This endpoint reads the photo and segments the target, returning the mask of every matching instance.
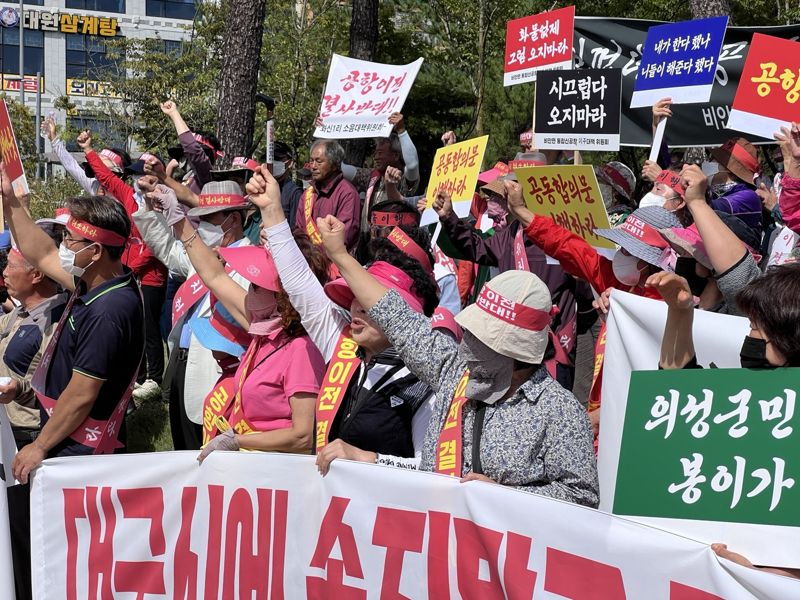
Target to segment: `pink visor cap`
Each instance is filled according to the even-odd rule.
[[[411,291],[413,281],[410,276],[400,269],[384,261],[376,261],[366,271],[386,287],[397,291],[413,310],[420,313],[424,312],[422,299]],[[355,296],[342,276],[324,285],[324,289],[329,298],[338,305],[349,311]]]
[[[275,292],[280,291],[278,274],[271,256],[263,246],[241,246],[237,247],[220,247],[218,251],[220,255],[230,267],[250,282],[262,288]]]

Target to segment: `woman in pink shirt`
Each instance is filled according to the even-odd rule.
[[[233,376],[220,381],[204,403],[204,437],[207,442],[198,459],[202,462],[213,450],[252,450],[308,453],[312,447],[315,402],[325,370],[325,363],[319,351],[306,333],[296,312],[282,289],[271,257],[265,247],[245,246],[218,249],[229,270],[235,271],[250,282],[249,289],[244,289],[231,278],[216,254],[203,243],[187,220],[183,220],[174,227],[197,273],[217,301],[223,305],[236,323],[226,322],[216,310],[212,311],[208,326],[228,336],[233,328],[240,327],[250,335],[250,342]],[[317,277],[324,283],[329,269],[329,260],[306,238],[297,240]]]

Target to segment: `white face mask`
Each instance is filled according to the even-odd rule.
[[[75,258],[77,254],[93,246],[94,244],[89,245],[76,252],[61,244],[59,247],[59,254],[60,264],[63,270],[73,276],[80,277],[85,273],[88,267],[82,268],[75,265]]]
[[[200,221],[197,231],[199,238],[210,248],[214,248],[219,247],[223,240],[224,236],[227,231],[223,227],[230,217],[230,215],[219,225],[215,225],[206,221]]]
[[[281,177],[286,171],[286,164],[282,161],[277,160],[273,162],[272,173],[275,178]]]
[[[658,195],[651,191],[646,194],[641,199],[639,204],[639,208],[651,206],[663,207],[668,199]]]
[[[612,267],[614,275],[622,284],[632,286],[637,285],[641,277],[641,273],[647,265],[639,269],[638,265],[639,259],[635,256],[624,254],[619,250],[614,256],[612,262]]]

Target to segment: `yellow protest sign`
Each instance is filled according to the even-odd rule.
[[[431,207],[438,191],[445,190],[449,192],[453,202],[472,200],[489,135],[438,148],[435,156],[426,195],[427,207]]]
[[[610,227],[607,213],[592,165],[560,165],[558,166],[526,167],[515,169],[515,174],[522,188],[526,205],[534,214],[551,218],[556,224],[577,234],[594,247],[614,249],[615,244],[595,234],[594,230]]]

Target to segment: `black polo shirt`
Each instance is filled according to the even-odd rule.
[[[55,349],[45,385],[47,396],[57,400],[68,384],[74,372],[104,381],[90,413],[91,418],[107,420],[124,394],[139,366],[144,346],[144,317],[142,301],[134,277],[129,270],[121,276],[110,280],[79,296],[75,301]],[[48,457],[92,454],[93,449],[68,437],[49,452]],[[43,409],[41,415],[43,427],[48,417]]]

